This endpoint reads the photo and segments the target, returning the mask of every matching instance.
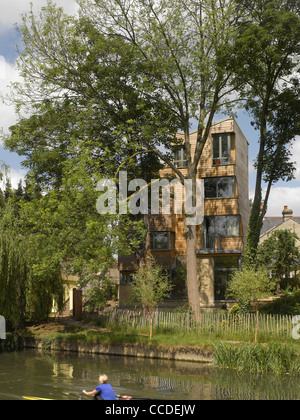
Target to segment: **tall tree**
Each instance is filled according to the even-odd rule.
[[[1,231],[0,238],[0,312],[6,319],[14,330],[15,329],[22,326],[25,318],[26,301],[25,294],[28,273],[27,269],[27,265],[22,251],[17,240],[10,236],[2,232]]]
[[[168,2],[163,0],[157,2],[149,0],[137,1],[112,0],[93,2],[80,2],[84,14],[101,34],[126,43],[131,46],[140,64],[136,69],[135,77],[130,82],[134,81],[138,90],[143,94],[142,98],[146,98],[155,104],[160,97],[167,101],[162,105],[175,120],[177,130],[182,130],[184,134],[184,144],[187,162],[187,178],[193,181],[193,205],[196,201],[196,179],[197,169],[203,150],[208,138],[213,119],[217,111],[224,110],[229,101],[228,96],[233,91],[230,81],[232,75],[229,65],[233,52],[236,15],[231,1],[216,1],[212,0],[197,2],[188,0]],[[200,319],[200,300],[197,273],[197,260],[196,251],[197,245],[196,226],[187,224],[186,245],[188,298],[196,318]],[[168,151],[175,142],[175,131],[169,130],[169,137],[164,139],[158,135],[161,131],[161,126],[155,125],[155,132],[143,130],[142,135],[137,139],[137,143],[148,149],[152,149],[173,171],[180,180],[184,181],[185,177],[174,165],[169,155],[162,152],[159,144],[155,141],[158,137]],[[198,123],[198,134],[195,152],[192,152],[190,133],[191,119],[196,119]]]
[[[297,58],[299,51],[300,29],[299,2],[287,0],[281,1],[256,0],[251,2],[247,0],[238,0],[237,4],[245,14],[240,26],[240,33],[237,44],[237,58],[240,63],[238,78],[239,83],[244,81],[242,93],[246,100],[246,106],[253,116],[255,125],[259,132],[259,151],[256,162],[256,180],[255,193],[251,213],[245,253],[245,264],[251,264],[255,261],[258,242],[262,225],[262,217],[260,217],[262,198],[262,185],[264,174],[266,180],[269,184],[264,204],[264,213],[267,207],[269,192],[273,183],[282,178],[291,178],[291,167],[287,167],[287,160],[281,159],[279,164],[274,162],[274,158],[282,155],[295,134],[295,125],[299,111],[299,100],[296,106],[292,105],[288,94],[293,88],[291,79],[297,70],[298,63]],[[287,120],[282,119],[278,128],[280,111],[284,106],[288,108],[290,113],[295,117],[288,120],[293,124],[290,130],[285,133],[282,129]]]
[[[15,99],[19,107],[30,105],[35,113],[41,110],[41,105],[47,101],[60,106],[65,99],[87,113],[92,128],[99,137],[105,150],[111,146],[110,140],[114,137],[117,147],[131,149],[132,153],[139,151],[151,150],[170,167],[183,183],[185,177],[172,162],[170,151],[175,142],[175,133],[179,130],[184,131],[184,143],[187,159],[187,178],[193,181],[193,204],[196,200],[196,174],[201,155],[208,138],[213,119],[216,113],[229,108],[233,99],[230,95],[234,89],[230,83],[233,71],[230,65],[236,50],[235,45],[237,11],[234,0],[176,0],[171,2],[164,0],[155,1],[149,0],[100,0],[96,1],[79,1],[80,6],[79,19],[67,17],[50,2],[38,18],[31,13],[23,18],[22,32],[24,48],[19,61],[19,70],[27,83],[15,87]],[[187,248],[187,277],[189,301],[197,319],[201,316],[196,252],[196,226],[188,225],[186,238]],[[192,153],[190,130],[192,118],[198,121],[198,134],[195,152]],[[93,136],[90,147],[94,147]]]
[[[18,190],[12,189],[11,195],[5,199],[3,204],[0,208],[0,228],[1,232],[0,263],[1,278],[0,283],[0,308],[2,312],[13,327],[21,326],[27,315],[39,319],[46,319],[51,311],[55,302],[59,311],[63,310],[64,300],[64,291],[61,274],[61,262],[58,257],[62,251],[56,248],[56,255],[52,252],[53,244],[57,244],[57,238],[51,242],[50,235],[46,236],[38,232],[29,211],[28,206],[32,206],[32,214],[38,215],[37,201],[25,202]]]
[[[270,192],[273,185],[280,180],[288,182],[294,178],[296,168],[295,164],[292,160],[292,147],[297,135],[300,135],[300,85],[299,80],[295,79],[290,82],[291,87],[286,86],[279,92],[274,92],[273,100],[270,104],[269,121],[269,125],[266,136],[266,141],[265,154],[263,160],[263,179],[267,186],[263,207],[260,215],[261,223],[267,211]]]

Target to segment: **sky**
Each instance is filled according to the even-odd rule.
[[[20,21],[21,14],[28,11],[30,7],[30,1],[33,5],[34,11],[38,13],[41,7],[46,4],[47,0],[0,0],[1,4],[0,25],[0,95],[9,92],[9,83],[21,80],[16,68],[17,53],[14,45],[20,41],[18,35],[17,31],[14,25]],[[293,159],[297,164],[296,179],[288,183],[282,182],[277,183],[272,189],[269,201],[267,216],[272,217],[276,216],[281,217],[284,206],[287,206],[294,211],[294,216],[300,217],[300,137],[297,137],[292,149]],[[258,134],[251,125],[251,119],[245,111],[240,111],[237,117],[237,121],[249,142],[249,192],[250,198],[253,198],[255,185],[255,171],[253,166],[253,162],[258,152]],[[0,143],[0,161],[3,161],[10,166],[10,175],[13,186],[16,187],[20,179],[24,179],[26,172],[22,166],[22,157],[8,151]],[[0,102],[0,130],[8,132],[9,127],[16,122],[16,115],[13,107]],[[65,12],[70,13],[74,13],[77,8],[76,0],[55,0],[56,4],[64,8]]]

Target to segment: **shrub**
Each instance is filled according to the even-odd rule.
[[[300,313],[300,290],[292,295],[287,295],[271,302],[263,307],[261,310],[261,312],[269,314],[286,315],[292,315],[290,316],[299,315]]]

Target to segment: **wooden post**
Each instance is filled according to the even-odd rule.
[[[81,319],[82,317],[82,291],[75,288],[73,290],[73,317],[77,320]]]

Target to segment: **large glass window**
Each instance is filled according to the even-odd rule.
[[[230,257],[226,256],[224,257],[218,257],[214,259],[214,285],[215,301],[221,301],[229,299],[226,294],[227,285],[234,271],[240,268],[240,257]]]
[[[205,190],[205,197],[206,199],[215,198],[234,198],[235,194],[235,177],[223,177],[219,178],[207,178],[204,180]]]
[[[151,248],[153,251],[172,250],[174,247],[174,233],[172,232],[151,232]]]
[[[240,219],[238,215],[233,215],[231,216],[209,216],[204,218],[203,227],[203,243],[204,249],[214,249],[215,245],[215,237],[236,237],[240,236],[240,227],[239,225]]]
[[[174,165],[178,168],[186,168],[187,166],[187,161],[185,147],[183,146],[179,146],[181,147],[177,147],[177,148],[174,155]]]
[[[231,162],[231,135],[227,133],[222,133],[220,134],[214,134],[213,137],[213,165],[219,165],[230,164]]]

